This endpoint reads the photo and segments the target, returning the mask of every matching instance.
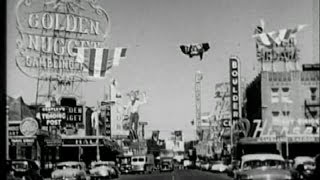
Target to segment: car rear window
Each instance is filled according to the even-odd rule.
[[[132,161],[133,162],[137,162],[139,160],[137,158],[133,158]]]
[[[144,158],[139,158],[139,160],[138,158],[139,162],[144,162]]]
[[[12,167],[15,169],[27,169],[28,168],[28,164],[25,162],[21,162],[15,161],[17,162],[12,162]]]

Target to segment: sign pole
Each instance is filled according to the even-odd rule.
[[[99,118],[98,119],[97,118],[98,124],[96,132],[97,140],[96,138],[97,143],[96,141],[97,147],[96,145],[97,156],[96,157],[97,161],[100,161],[100,156],[99,141],[99,133],[100,135],[99,128]],[[99,114],[98,116],[99,117]]]
[[[9,146],[10,148],[9,141],[9,107],[10,106],[6,105],[6,160],[9,160],[10,156],[9,158]]]

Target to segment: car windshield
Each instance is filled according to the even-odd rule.
[[[306,161],[303,163],[304,165],[315,166],[315,163],[312,161]]]
[[[99,163],[101,164],[96,164],[92,167],[98,167],[109,166],[106,164]]]
[[[254,169],[264,167],[276,168],[280,169],[284,169],[285,167],[285,163],[283,161],[277,160],[273,160],[269,159],[271,160],[263,160],[265,161],[257,160],[253,160],[244,162],[243,167],[244,170]]]
[[[133,162],[137,162],[139,160],[137,158],[133,158],[132,161]]]
[[[80,166],[81,165],[74,165],[66,164],[62,164],[64,165],[59,165],[58,164],[57,169],[62,169],[60,170],[69,168],[74,169],[81,169]]]
[[[144,162],[144,158],[139,158],[138,161],[140,162]]]
[[[130,158],[122,158],[124,159],[120,159],[120,163],[123,164],[129,164],[130,162]]]
[[[220,164],[224,164],[223,161],[213,161],[212,163],[213,165]]]
[[[24,162],[12,162],[12,167],[15,169],[27,169],[28,168],[28,164]]]

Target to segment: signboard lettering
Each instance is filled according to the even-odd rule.
[[[81,106],[77,106],[73,107],[66,107],[67,109],[67,113],[66,122],[71,123],[79,123],[83,122],[83,107]]]
[[[61,76],[71,76],[77,78],[80,73],[84,70],[81,64],[75,61],[76,54],[73,50],[77,47],[91,47],[93,48],[102,47],[110,28],[109,18],[105,10],[98,5],[96,1],[90,0],[68,1],[50,1],[36,0],[30,1],[20,0],[17,4],[16,11],[18,35],[17,41],[18,51],[16,58],[17,65],[21,71],[34,78],[43,77],[54,77],[61,78]],[[43,70],[44,73],[39,73],[39,70]],[[42,11],[37,10],[42,9]]]
[[[96,145],[97,141],[97,139],[89,138],[91,139],[87,138],[80,138],[82,139],[78,138],[80,139],[62,139],[62,144],[65,145]],[[102,145],[104,144],[104,140],[103,139],[99,139],[99,144]]]
[[[42,125],[47,126],[60,126],[62,121],[66,120],[67,116],[66,109],[66,107],[60,106],[56,107],[44,107],[40,108],[40,116],[42,121]]]
[[[36,139],[30,138],[11,138],[9,139],[10,145],[15,146],[19,145],[22,146],[20,145],[32,146],[34,144],[35,140]]]
[[[240,91],[240,85],[239,81],[240,77],[239,72],[239,59],[236,57],[231,57],[230,60],[230,81],[231,97],[230,95],[231,101],[231,118],[232,122],[235,121],[239,120],[240,116],[240,100],[239,98],[240,94],[239,89]]]
[[[271,46],[267,46],[263,44],[262,44],[257,41],[257,55],[258,61],[264,62],[279,61],[285,62],[289,61],[293,61],[294,62],[298,60],[298,49],[296,46],[296,41],[295,37],[290,37],[292,38],[289,38],[288,42],[282,41],[279,45],[275,44],[274,44]]]
[[[269,142],[270,141],[283,141],[283,139],[288,137],[290,142],[314,142],[315,139],[318,138],[320,130],[319,119],[297,119],[281,118],[281,120],[278,118],[275,119],[262,121],[257,119],[253,121],[254,125],[252,131],[253,132],[252,137],[254,138],[258,138],[259,141]],[[278,137],[278,139],[275,138]]]

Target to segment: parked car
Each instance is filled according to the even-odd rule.
[[[54,166],[54,170],[51,175],[51,176],[53,180],[86,180],[86,172],[85,163],[81,162],[73,161],[66,161],[68,162],[63,162],[57,163],[55,167]]]
[[[226,172],[226,171],[228,167],[224,161],[214,161],[210,163],[210,171],[215,172],[219,172],[221,173]]]
[[[316,167],[315,164],[315,159],[311,157],[307,156],[297,156],[294,160],[294,164],[293,166],[294,168],[297,172],[301,178],[305,179],[310,177],[314,172]]]
[[[90,174],[90,176],[91,180],[106,179],[114,178],[118,178],[119,176],[119,172],[116,167],[114,162],[106,161],[100,161],[96,162],[92,162],[91,165],[91,169],[89,170]]]
[[[240,161],[238,160],[233,160],[228,166],[228,168],[226,170],[227,175],[231,177],[234,177],[235,172],[240,166]]]
[[[188,159],[184,159],[183,161],[183,165],[184,169],[188,169],[191,168],[192,164],[192,162]]]
[[[235,172],[235,179],[240,180],[259,180],[257,179],[280,180],[278,179],[286,180],[293,179],[293,177],[290,171],[286,168],[285,163],[285,162],[282,156],[277,154],[246,154],[248,155],[243,155],[241,158],[241,162],[240,169]]]
[[[199,161],[198,159],[195,164],[196,168],[199,169],[200,169],[201,163],[200,159]]]
[[[11,161],[8,161],[7,159],[6,163],[6,167],[5,165],[6,169],[6,179],[9,180],[19,180],[22,179],[14,176],[14,171],[12,167]]]
[[[210,166],[210,163],[207,161],[203,161],[200,166],[200,169],[203,170],[209,170]]]
[[[40,174],[40,169],[36,162],[32,160],[24,159],[18,159],[14,160],[9,160],[8,163],[11,164],[11,165],[13,172],[14,177],[20,178],[23,180],[43,180],[43,178]]]
[[[133,156],[125,156],[121,155],[123,156],[117,156],[117,164],[122,174],[123,173],[130,173],[132,170],[131,157]]]

